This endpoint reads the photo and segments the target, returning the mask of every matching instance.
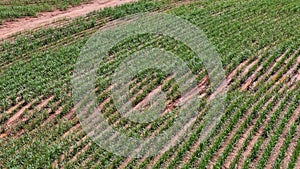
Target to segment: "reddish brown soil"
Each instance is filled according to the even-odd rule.
[[[33,18],[32,17],[28,17],[17,19],[14,21],[9,22],[9,21],[2,23],[4,24],[0,26],[0,39],[4,39],[7,38],[12,35],[23,31],[34,29],[34,28],[43,26],[55,21],[58,20],[65,18],[74,18],[85,15],[93,11],[102,9],[108,7],[113,7],[124,4],[125,3],[133,2],[136,0],[95,0],[91,3],[87,4],[83,4],[83,5],[70,8],[65,11],[56,10],[51,12],[45,12],[37,14],[37,17]]]
[[[8,109],[6,112],[8,114],[12,113],[12,112],[25,102],[24,100],[18,103],[14,106]]]
[[[20,118],[20,117],[24,112],[25,111],[33,104],[38,100],[36,98],[35,100],[29,103],[25,106],[23,107],[19,110],[11,117],[9,118],[6,124],[7,127],[8,125],[8,127],[12,125],[13,123],[14,122]],[[42,95],[41,97],[43,97]]]

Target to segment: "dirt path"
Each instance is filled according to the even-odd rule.
[[[51,12],[45,12],[39,13],[38,12],[37,17],[33,18],[32,17],[28,17],[17,19],[14,21],[9,22],[9,21],[2,23],[4,24],[0,26],[0,39],[4,39],[16,33],[36,28],[37,27],[43,26],[50,23],[60,19],[67,18],[74,18],[85,15],[93,11],[102,9],[106,7],[112,7],[123,4],[136,1],[137,0],[94,0],[92,3],[86,4],[70,8],[65,11],[56,10]]]

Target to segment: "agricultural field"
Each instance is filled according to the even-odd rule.
[[[61,10],[65,10],[69,7],[71,6],[75,6],[85,2],[89,2],[91,0],[65,0],[63,1],[53,0],[6,0],[1,0],[0,3],[0,24],[5,20],[14,20],[14,19],[23,17],[28,16],[36,16],[37,13],[40,12],[52,11],[57,9]]]
[[[239,0],[159,0],[155,1],[139,0],[109,8],[105,8],[71,20],[58,20],[48,25],[9,36],[0,41],[0,168],[187,168],[300,168],[300,2],[296,0],[249,0],[245,1]],[[151,33],[135,35],[110,48],[109,54],[99,66],[96,72],[97,77],[94,90],[102,114],[113,128],[129,137],[138,138],[154,137],[170,128],[179,114],[178,107],[178,100],[188,100],[189,96],[181,95],[178,85],[172,75],[156,69],[149,69],[138,73],[128,82],[132,105],[137,106],[144,102],[155,90],[160,89],[166,93],[166,109],[158,118],[150,123],[138,123],[122,117],[114,103],[112,95],[114,86],[112,80],[114,71],[126,57],[140,50],[148,48],[159,48],[171,52],[184,61],[196,76],[197,85],[191,93],[201,95],[201,102],[197,103],[201,107],[189,134],[180,142],[166,151],[152,156],[144,156],[139,158],[119,156],[102,148],[90,138],[84,130],[76,113],[81,105],[74,103],[72,88],[73,75],[81,51],[91,35],[103,28],[109,29],[112,23],[121,21],[123,17],[144,12],[169,14],[182,18],[195,25],[204,32],[219,54],[225,74],[226,106],[214,128],[205,137],[201,134],[205,130],[206,116],[210,105],[206,102],[213,96],[210,78],[202,63],[192,61],[195,56],[195,51],[173,38]],[[34,15],[38,12],[61,8],[54,0],[14,1],[2,0],[0,4],[0,20]],[[72,0],[64,1],[63,5],[77,5],[87,1]],[[88,96],[84,101],[85,109],[90,109]],[[184,81],[187,75],[183,75],[179,80]],[[17,7],[15,12],[9,9]]]

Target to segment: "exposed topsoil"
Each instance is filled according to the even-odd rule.
[[[73,18],[85,15],[93,11],[105,8],[106,7],[112,7],[126,3],[135,1],[137,0],[96,0],[88,4],[83,4],[79,6],[73,7],[70,8],[65,11],[56,10],[51,12],[45,12],[39,13],[38,12],[37,17],[26,17],[17,19],[13,21],[7,21],[0,25],[0,39],[4,39],[16,33],[36,28],[50,23],[63,18]]]

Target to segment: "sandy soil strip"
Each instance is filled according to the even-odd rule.
[[[298,107],[294,112],[294,113],[289,120],[287,124],[286,124],[284,129],[282,133],[281,132],[281,136],[278,140],[278,141],[272,151],[273,152],[269,158],[268,162],[267,162],[265,167],[268,169],[272,169],[272,167],[278,156],[281,148],[283,145],[285,141],[285,139],[288,134],[290,130],[290,128],[296,121],[300,111],[300,107]]]
[[[284,141],[284,139],[279,139],[277,145],[281,145],[279,146],[274,147],[275,150],[272,151],[275,153],[271,153],[273,154],[269,157],[273,160],[269,160],[268,164],[267,164],[266,168],[272,168],[272,165],[274,161],[275,161],[281,147]],[[268,137],[264,139],[260,149],[258,153],[257,154],[258,158],[254,160],[253,159],[252,166],[256,166],[260,159],[264,149],[265,149],[266,145],[270,143],[269,142],[271,138],[269,137]],[[293,71],[297,68],[297,64],[295,64],[292,68],[285,73],[282,77],[285,76],[291,76]],[[281,113],[277,119],[277,121],[281,121],[283,119],[284,113]],[[284,130],[286,131],[282,133],[283,137],[280,138],[285,138],[286,135],[290,128]],[[275,127],[273,130],[271,136],[275,130]],[[283,83],[280,81],[276,83]],[[277,128],[279,124],[276,124],[276,126]],[[285,125],[289,127],[292,125]],[[281,112],[285,112],[287,110],[285,110]],[[277,71],[280,72],[281,70],[281,69]],[[275,76],[277,74],[276,72]],[[288,85],[287,83],[286,85]],[[293,88],[292,86],[291,88]]]
[[[181,100],[181,102],[187,102],[191,97],[196,95],[196,94],[200,93],[205,90],[204,89],[203,86],[205,85],[208,80],[208,76],[205,76],[202,81],[195,87],[186,93],[184,93],[186,94],[175,101],[170,103],[162,113],[161,116],[165,115],[166,114],[170,111],[177,105],[178,105],[180,101],[178,100]],[[120,164],[119,169],[123,168],[127,168],[126,167],[133,159],[133,157],[128,157]],[[163,85],[160,85],[155,89],[147,95],[150,96],[150,98],[154,91],[156,90],[161,90],[161,89]],[[151,137],[158,133],[161,129],[161,127],[158,128],[158,129],[151,133]],[[166,78],[162,84],[168,83],[166,82],[170,80],[174,77],[173,76]],[[144,157],[140,159],[138,164],[137,166],[145,160],[146,160],[147,156],[144,156]],[[150,130],[151,126],[151,122],[146,128],[146,130]],[[155,162],[151,161],[154,163],[148,164],[148,168],[154,165]],[[156,158],[157,160],[164,154],[159,154]],[[146,96],[142,102],[146,101],[146,103],[148,98],[147,98]],[[163,123],[162,126],[163,127],[167,124]],[[165,148],[165,150],[169,148]],[[178,139],[173,139],[176,140]]]
[[[227,77],[228,81],[228,86],[231,83],[235,76],[237,76],[239,71],[243,71],[242,72],[240,76],[241,77],[245,76],[254,65],[259,62],[262,57],[262,53],[269,49],[270,47],[271,46],[267,46],[259,50],[257,55],[259,56],[254,60],[251,60],[251,57],[249,57],[244,61],[239,64]]]
[[[256,122],[257,122],[258,118],[253,120],[253,125],[249,126],[245,128],[245,132],[242,133],[240,137],[235,144],[235,145],[232,149],[232,151],[228,154],[226,159],[224,165],[225,168],[229,168],[232,159],[233,161],[234,157],[243,145],[243,144],[247,138],[247,137],[253,129]],[[248,143],[248,146],[252,147],[258,138],[258,135],[260,134],[254,134],[252,141],[253,142]],[[248,154],[247,155],[243,155],[242,158],[246,158],[247,157],[250,152],[251,151],[246,151],[248,152],[244,152],[244,154]],[[264,106],[269,104],[273,101],[274,97],[264,104]],[[246,115],[245,120],[249,114],[247,113],[252,113],[253,109],[251,109],[250,112],[247,112]],[[276,107],[278,107],[279,103],[278,104],[277,102]],[[258,133],[262,133],[262,131],[258,131]],[[229,143],[229,141],[225,141],[225,143]],[[235,135],[235,131],[233,131],[234,133]],[[245,119],[241,120],[244,121],[244,120]],[[225,146],[224,150],[226,148]]]
[[[294,56],[297,51],[292,54],[287,56],[287,54],[289,51],[290,50],[286,50],[283,54],[272,63],[271,64],[264,74],[260,76],[254,81],[253,82],[250,86],[252,86],[249,88],[255,88],[260,84],[267,81],[272,75],[271,72],[274,71],[274,70],[276,71],[275,73],[276,75],[279,71],[280,73],[280,68],[281,68],[285,66]],[[275,68],[275,67],[279,65],[280,64],[282,65],[279,67],[278,66],[278,70],[275,70]],[[284,63],[281,64],[281,61],[282,62]],[[273,76],[272,78],[274,78]]]
[[[270,144],[271,138],[274,134],[274,133],[278,128],[285,115],[284,111],[285,113],[289,107],[287,105],[281,112],[277,118],[277,123],[274,124],[274,128],[273,129],[269,131],[269,133],[267,137],[263,139],[262,143],[259,150],[258,150],[256,154],[256,158],[251,162],[251,166],[257,166],[261,159],[267,145]],[[285,140],[287,133],[289,130],[291,125],[292,124],[284,126],[287,128],[281,133],[284,133],[285,130],[286,132],[286,134],[283,134],[281,138],[278,138],[278,140],[277,145],[282,141],[281,145]],[[273,152],[270,156],[269,158],[273,156],[274,156],[275,161],[280,150],[281,146],[275,146],[272,151]],[[270,122],[270,118],[268,118],[268,121],[265,122],[268,123]],[[264,166],[267,168],[272,168],[272,166],[266,167],[268,166]],[[262,134],[258,137],[262,138]],[[274,162],[274,160],[270,160],[273,162]],[[275,109],[277,109],[276,107]],[[265,164],[267,165],[267,163]],[[271,114],[270,115],[271,117]]]
[[[300,157],[298,153],[298,157],[297,160],[295,164],[296,168],[300,166]]]
[[[218,89],[219,92],[225,90],[225,89],[228,84],[232,79],[232,78],[236,73],[237,75],[238,69],[242,69],[248,65],[250,61],[251,60],[247,59],[228,75],[226,79]],[[189,156],[194,153],[193,152],[197,149],[194,147],[197,147],[200,143],[201,139],[200,139],[196,141],[195,145],[193,145],[193,148],[191,148],[192,153],[189,152],[188,155]],[[204,80],[205,83],[208,79],[208,77],[205,77]],[[185,158],[184,162],[185,161],[190,158],[186,157]],[[152,163],[156,163],[152,161],[151,163],[152,164],[147,166],[150,166],[154,164]],[[201,86],[205,85],[200,82],[201,85],[197,85],[200,86]],[[156,161],[160,158],[156,158],[156,160],[153,160]],[[174,158],[174,156],[170,157],[173,158]],[[211,97],[213,97],[212,95]]]
[[[280,56],[280,57],[276,59],[276,61],[271,63],[268,67],[267,72],[262,75],[259,77],[257,77],[258,73],[263,69],[263,64],[267,62],[265,60],[262,64],[261,63],[255,71],[251,76],[247,78],[246,82],[243,84],[240,91],[244,91],[248,89],[252,84],[252,83],[256,83],[256,82],[261,80],[261,79],[266,73],[271,71],[275,64],[276,63],[280,61],[286,53],[285,53]],[[258,78],[257,80],[255,79]]]
[[[20,106],[25,102],[23,99],[22,101],[18,103],[14,106],[10,108],[6,111],[7,114],[11,114],[15,109],[19,108],[19,106]]]
[[[225,168],[229,168],[235,157],[241,149],[246,140],[248,135],[253,131],[254,123],[252,126],[248,127],[244,133],[244,134],[241,135],[240,138],[232,149],[230,153],[228,154],[226,159],[224,165]],[[248,149],[254,145],[256,141],[252,141],[256,138],[254,137],[258,137],[257,134],[261,131],[257,131],[253,136],[247,145],[246,149],[244,150],[243,151],[241,156],[238,162],[242,159],[246,158],[247,154],[246,156],[245,153],[250,153]],[[274,84],[268,91],[272,91],[275,86]],[[269,104],[272,99],[274,98],[271,98],[265,105]],[[283,89],[283,88],[279,90],[280,93]],[[270,117],[267,116],[267,121]],[[276,110],[276,107],[279,105],[276,105],[275,108]],[[290,87],[293,88],[293,86]]]
[[[253,136],[248,144],[246,148],[242,153],[241,157],[238,161],[237,166],[243,166],[245,162],[246,158],[250,156],[253,149],[255,145],[258,141],[261,136],[262,136],[263,132],[266,128],[266,124],[269,123],[271,117],[269,113],[265,118],[264,121],[264,123],[260,125],[259,129],[253,134]],[[277,109],[278,105],[279,102],[277,101],[276,105],[271,113],[273,114],[275,109]],[[294,86],[293,86],[288,90],[293,90],[294,88]],[[251,165],[253,165],[254,161],[253,162],[252,160]],[[284,88],[281,88],[279,92],[282,92],[280,91]],[[283,116],[281,114],[279,118]],[[272,130],[276,130],[276,126],[275,128]],[[285,109],[286,111],[286,106]],[[252,127],[254,127],[253,125]],[[263,141],[265,141],[264,139]]]
[[[14,20],[16,21],[8,22],[9,21],[2,23],[4,24],[0,26],[0,39],[4,39],[16,33],[36,28],[37,27],[43,26],[60,19],[65,18],[74,18],[85,15],[93,11],[102,9],[108,7],[113,7],[127,3],[137,1],[135,0],[96,0],[89,4],[83,4],[83,5],[70,8],[65,11],[56,10],[51,12],[45,12],[37,14],[37,18],[33,18],[27,17]]]
[[[288,149],[286,151],[285,156],[281,164],[280,168],[288,168],[288,164],[292,157],[292,154],[295,149],[297,145],[297,143],[300,133],[300,126],[298,126],[296,132],[296,133],[293,137],[290,144],[289,145]]]
[[[254,72],[249,78],[248,76],[248,78],[244,84],[242,85],[240,90],[241,92],[247,90],[248,88],[251,84],[259,72],[260,70],[261,72],[262,66],[261,64]]]
[[[23,114],[26,109],[27,109],[36,102],[39,100],[37,99],[34,100],[26,105],[26,106],[23,107],[11,117],[7,120],[6,125],[8,127],[9,127],[13,124],[12,123],[19,119],[22,114]],[[39,97],[41,98],[44,96]]]

